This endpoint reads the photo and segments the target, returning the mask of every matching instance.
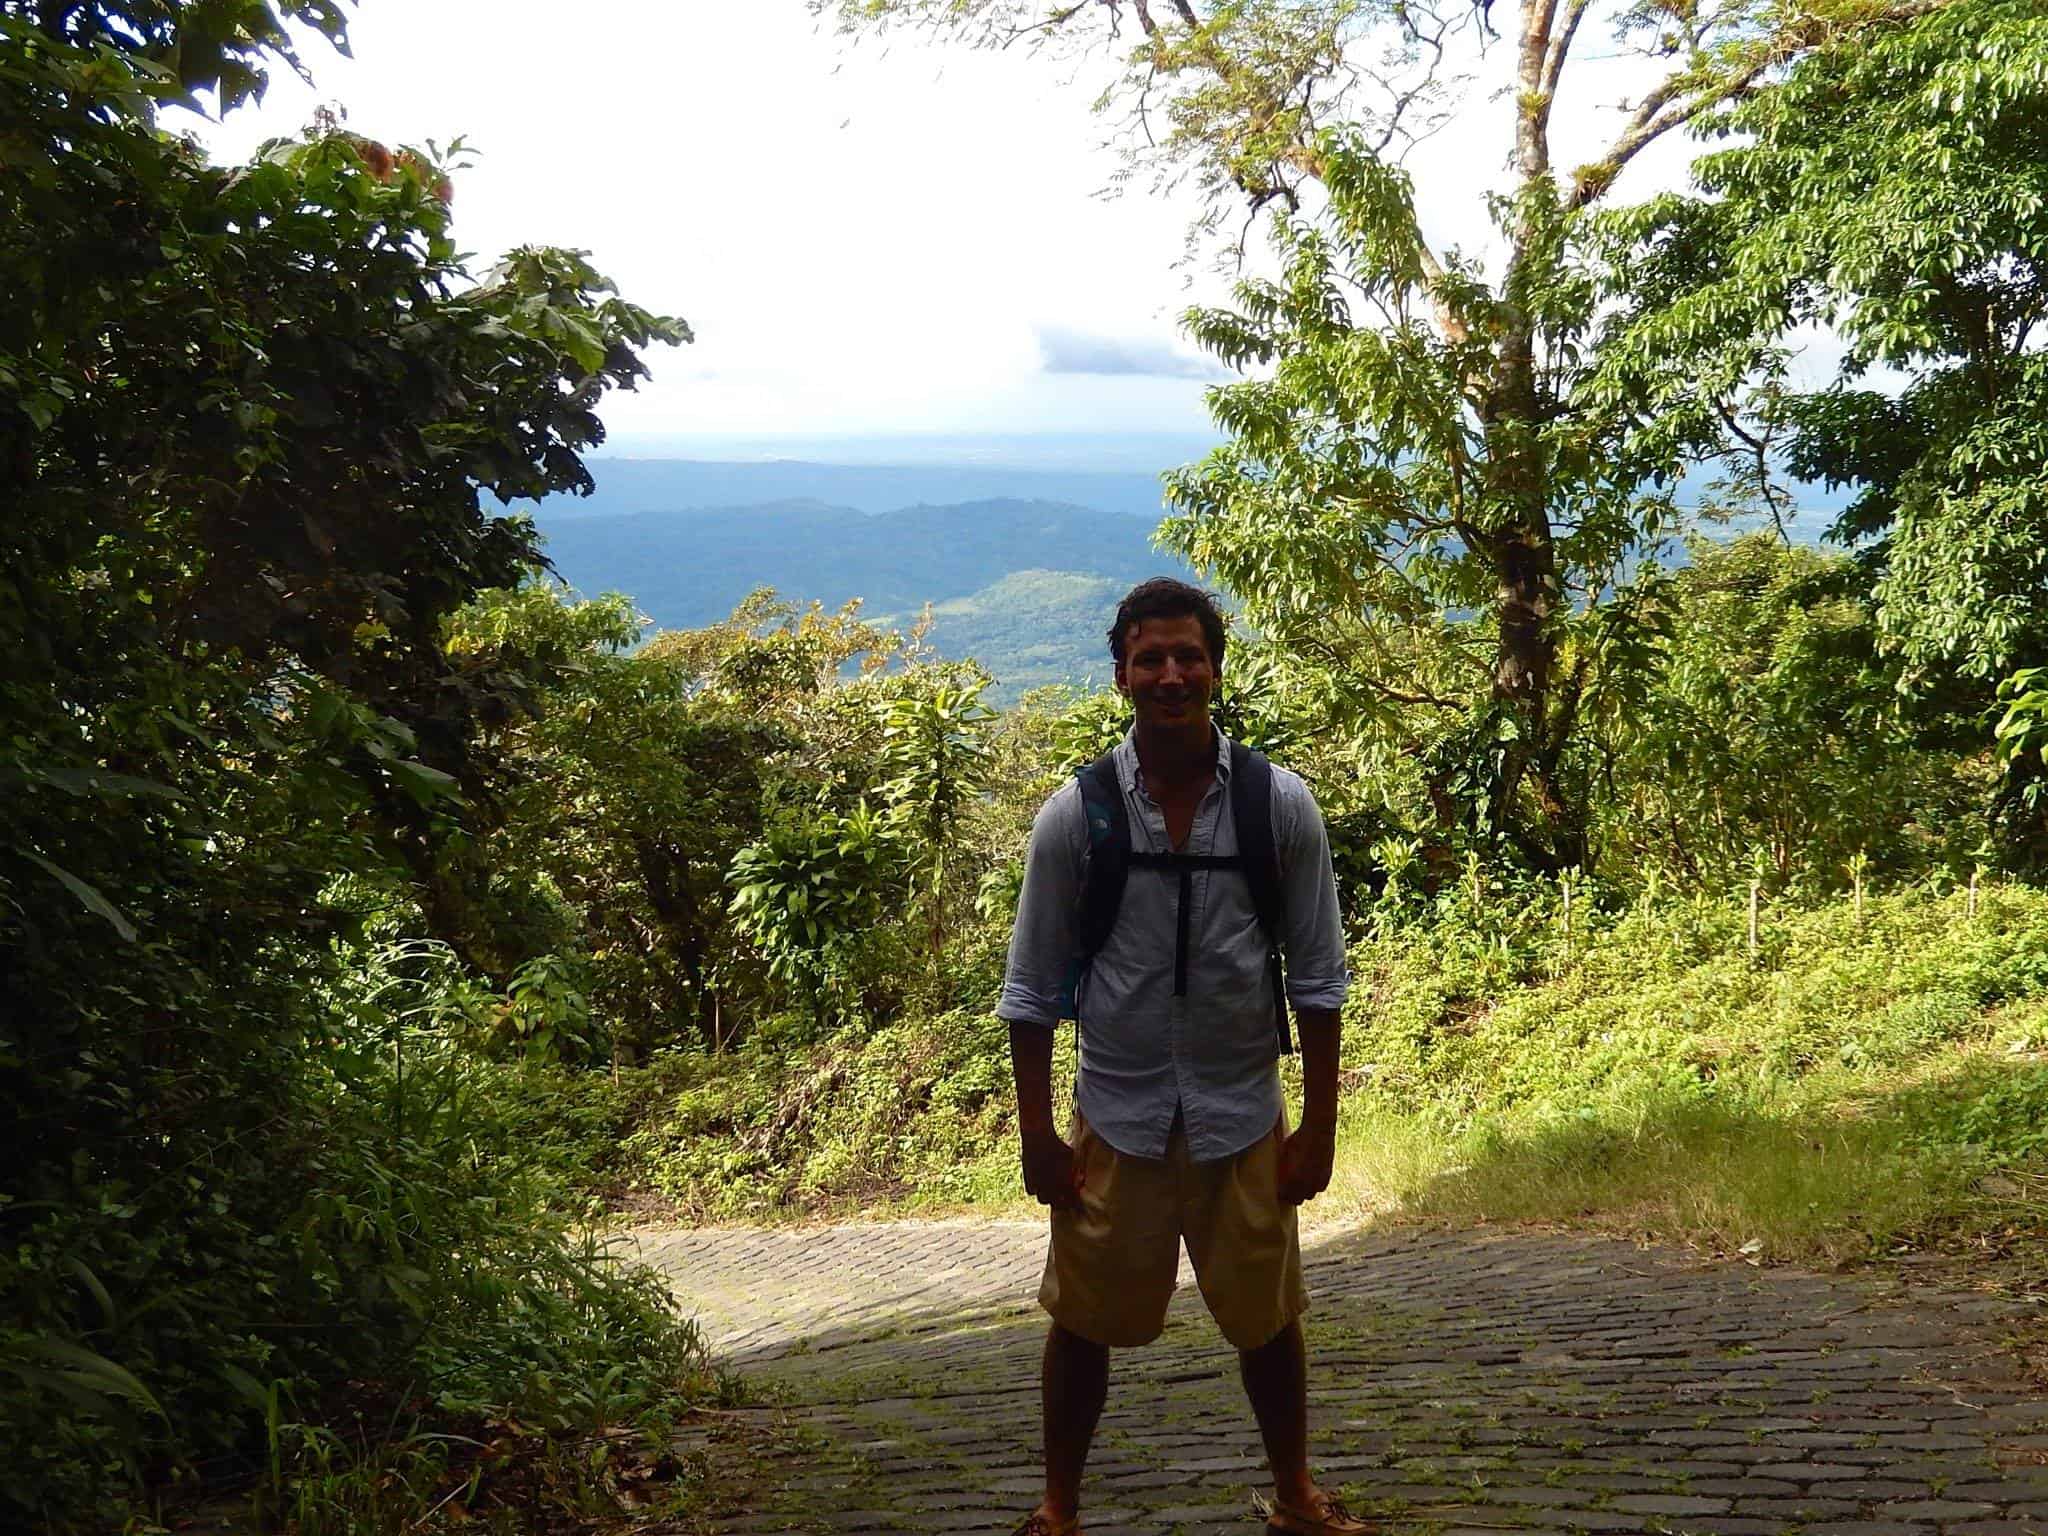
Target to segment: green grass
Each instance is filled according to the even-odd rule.
[[[2048,1114],[2048,1062],[2014,1062],[1980,1046],[1958,1049],[1914,1074],[1901,1074],[1889,1093],[1833,1074],[1732,1104],[1651,1093],[1577,1113],[1550,1106],[1486,1113],[1462,1124],[1360,1108],[1346,1114],[1336,1179],[1316,1214],[1325,1219],[1387,1217],[1449,1221],[1538,1222],[1592,1227],[1763,1258],[1839,1265],[1919,1249],[1980,1251],[2042,1263],[2039,1234],[2048,1211],[2048,1175],[2031,1159],[1970,1138],[1963,1124],[1988,1101],[2029,1102],[2036,1115]]]
[[[1839,1263],[1914,1247],[2036,1249],[2048,1158],[2048,897],[2011,886],[1986,891],[1973,917],[1962,894],[1910,889],[1868,901],[1860,918],[1847,901],[1768,911],[1752,957],[1743,913],[1729,905],[1635,910],[1578,947],[1538,931],[1504,950],[1463,926],[1387,939],[1355,954],[1361,985],[1346,1043],[1347,1092],[1339,1173],[1321,1215],[1589,1224],[1756,1256]]]
[[[2038,1255],[2048,1202],[2048,892],[1993,885],[1970,914],[1965,894],[1920,886],[1869,897],[1860,915],[1847,899],[1767,905],[1753,955],[1741,904],[1689,901],[1604,914],[1566,942],[1556,904],[1539,890],[1475,911],[1453,897],[1354,946],[1338,1175],[1311,1220],[1540,1221],[1592,1226],[1767,1258],[1840,1264],[1911,1248]],[[1027,1210],[1016,1170],[1005,1029],[988,1015],[958,1012],[816,1045],[779,1044],[771,1030],[726,1058],[678,1057],[610,1082],[561,1074],[523,1090],[557,1105],[563,1175],[657,1197],[686,1220],[768,1221],[848,1214]],[[1061,1082],[1071,1073],[1071,1031],[1062,1032]]]

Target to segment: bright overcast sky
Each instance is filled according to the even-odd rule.
[[[240,157],[265,137],[297,132],[319,102],[339,103],[353,129],[394,144],[465,137],[480,156],[456,181],[457,238],[484,260],[522,242],[584,247],[634,302],[687,319],[697,344],[653,356],[653,383],[605,408],[618,447],[887,435],[1203,432],[1203,364],[1179,336],[1176,316],[1192,299],[1217,296],[1206,266],[1176,266],[1194,205],[1151,195],[1098,196],[1119,164],[1089,108],[1095,85],[1041,55],[968,51],[905,39],[852,43],[814,21],[801,0],[385,0],[363,0],[351,16],[352,60],[309,42],[311,89],[280,71],[265,102],[203,132],[219,158]],[[1413,162],[1425,225],[1439,241],[1483,239],[1475,177],[1499,180],[1505,104],[1480,91],[1460,121]],[[1558,123],[1562,164],[1585,155],[1618,117],[1609,111]],[[1631,175],[1640,191],[1679,172],[1685,151],[1679,146]]]

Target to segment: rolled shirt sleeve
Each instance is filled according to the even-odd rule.
[[[1331,854],[1324,821],[1310,791],[1296,773],[1275,767],[1274,774],[1276,832],[1285,894],[1286,929],[1284,948],[1287,998],[1295,1009],[1340,1011],[1348,992],[1349,976]]]
[[[1078,785],[1071,781],[1047,801],[1034,821],[1002,988],[996,1012],[1003,1021],[1055,1027],[1066,1012],[1065,994],[1077,953],[1076,924],[1086,826]]]

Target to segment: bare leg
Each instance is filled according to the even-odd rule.
[[[1046,1471],[1046,1494],[1040,1509],[1061,1524],[1075,1519],[1078,1515],[1080,1480],[1106,1396],[1109,1371],[1109,1350],[1054,1324],[1048,1332],[1042,1363],[1043,1428]]]
[[[1240,1351],[1241,1377],[1261,1432],[1279,1501],[1295,1507],[1306,1507],[1316,1491],[1308,1466],[1306,1353],[1301,1327],[1297,1319],[1259,1348]]]

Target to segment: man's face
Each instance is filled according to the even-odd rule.
[[[1117,665],[1115,678],[1118,689],[1131,700],[1138,722],[1149,727],[1180,729],[1206,724],[1217,677],[1199,619],[1192,614],[1178,617],[1144,619],[1130,628],[1125,637],[1124,660]]]

